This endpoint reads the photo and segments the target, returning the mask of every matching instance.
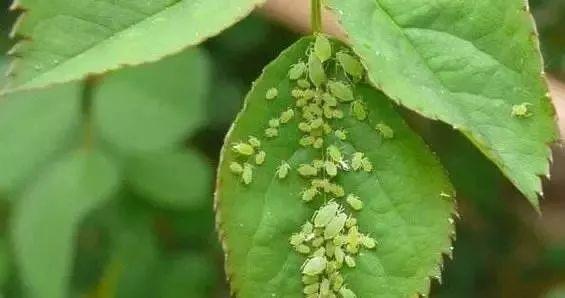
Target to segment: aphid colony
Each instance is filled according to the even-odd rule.
[[[278,179],[285,179],[291,171],[295,171],[306,180],[306,186],[300,194],[300,199],[305,202],[311,202],[317,199],[324,200],[320,208],[314,213],[313,217],[302,226],[301,231],[290,236],[290,243],[297,252],[306,256],[302,269],[303,292],[307,298],[357,297],[348,286],[342,275],[342,268],[347,267],[352,268],[356,267],[356,257],[362,249],[374,249],[377,244],[375,239],[361,233],[357,224],[357,220],[350,212],[363,210],[363,202],[358,195],[348,192],[335,181],[338,176],[346,172],[373,172],[374,166],[364,152],[345,153],[342,144],[349,137],[346,129],[334,127],[336,120],[351,117],[359,121],[367,121],[368,113],[365,102],[354,93],[354,86],[364,78],[364,69],[360,62],[346,49],[341,49],[334,54],[330,41],[322,35],[317,35],[315,41],[306,52],[307,61],[299,61],[288,70],[288,77],[295,86],[290,93],[295,103],[277,117],[268,121],[264,134],[266,138],[279,137],[279,130],[295,118],[302,135],[298,142],[301,146],[319,151],[319,158],[293,167],[286,161],[281,161],[275,174]],[[252,183],[254,165],[260,166],[265,161],[266,153],[260,149],[262,145],[256,137],[249,137],[249,141],[233,144],[232,149],[244,162],[232,162],[230,168],[233,173],[240,176],[244,184]],[[394,131],[384,123],[380,123],[375,126],[375,131],[385,139],[394,138]],[[271,88],[266,91],[265,97],[267,101],[277,100],[281,95],[276,88]]]

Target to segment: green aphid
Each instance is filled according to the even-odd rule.
[[[276,173],[279,179],[283,179],[287,177],[288,174],[291,167],[286,161],[282,161],[278,168],[277,167]]]
[[[332,276],[331,281],[332,286],[332,290],[337,292],[343,286],[344,280],[344,279],[341,274],[336,274]]]
[[[366,157],[362,159],[361,164],[362,167],[365,172],[372,172],[373,170],[373,166],[369,159]]]
[[[339,129],[334,131],[334,135],[339,139],[343,141],[347,140],[347,133],[346,131],[342,129]]]
[[[354,100],[354,96],[351,87],[341,82],[337,81],[328,81],[327,85],[331,94],[341,100],[345,102],[349,102]]]
[[[322,257],[326,255],[325,249],[324,247],[320,247],[315,251],[313,252],[312,256],[317,257]]]
[[[324,160],[316,159],[312,161],[312,164],[315,168],[320,169],[324,168],[325,164]]]
[[[333,128],[326,122],[324,122],[324,124],[322,128],[324,133],[324,134],[328,135],[329,134],[333,131]]]
[[[312,233],[314,231],[314,227],[312,223],[308,221],[302,227],[302,228],[301,232],[306,235]]]
[[[281,113],[281,115],[279,119],[280,123],[286,124],[287,123],[291,120],[292,120],[295,115],[295,113],[293,109],[289,109]]]
[[[336,215],[339,209],[339,205],[335,202],[331,201],[325,205],[320,208],[316,213],[314,217],[314,226],[317,228],[325,227]]]
[[[243,168],[242,177],[243,182],[248,185],[252,182],[253,178],[253,167],[251,164],[245,163]]]
[[[290,69],[288,75],[291,80],[297,80],[301,78],[304,74],[306,72],[307,68],[306,64],[302,62],[300,62],[298,63],[293,65]]]
[[[324,103],[325,104],[331,107],[336,107],[338,103],[336,98],[329,93],[325,93],[322,95],[322,99]]]
[[[298,171],[300,175],[305,177],[312,176],[317,176],[318,174],[318,169],[309,164],[302,164],[298,167]]]
[[[295,245],[295,249],[298,253],[303,254],[308,254],[312,251],[311,250],[307,245],[301,244],[296,246]]]
[[[302,282],[306,285],[314,284],[318,282],[319,282],[319,278],[320,277],[316,276],[303,275],[302,280]]]
[[[249,144],[255,148],[259,148],[261,147],[261,143],[259,139],[253,136],[249,136],[248,141]]]
[[[312,86],[311,85],[308,81],[309,80],[301,79],[297,81],[297,85],[301,88],[304,89],[308,89]]]
[[[325,36],[321,34],[317,34],[316,37],[314,44],[314,52],[319,60],[323,62],[327,61],[332,55],[332,47],[330,42]]]
[[[343,265],[344,259],[346,254],[345,253],[341,247],[342,246],[336,246],[334,250],[334,254],[337,264],[341,266],[342,263]],[[335,237],[334,239],[336,239]]]
[[[317,237],[313,239],[312,244],[313,247],[320,247],[322,246],[324,242],[324,238],[322,237]]]
[[[359,197],[353,194],[349,194],[346,199],[347,202],[351,207],[352,208],[357,211],[361,210],[363,207],[363,201],[360,200]]]
[[[355,254],[358,252],[358,248],[360,244],[361,239],[361,235],[358,231],[357,226],[354,226],[350,228],[346,237],[347,240],[346,249],[349,253]]]
[[[306,275],[313,276],[320,275],[325,270],[327,262],[327,260],[324,255],[319,257],[314,257],[307,260],[304,264],[302,269],[302,273]]]
[[[331,184],[330,187],[330,192],[337,198],[339,198],[345,196],[345,192],[342,186],[335,184]]]
[[[297,99],[302,99],[304,95],[304,90],[297,89],[293,89],[291,92],[291,96]]]
[[[532,116],[533,114],[529,111],[529,107],[533,105],[530,103],[525,102],[523,103],[518,105],[514,105],[512,108],[511,116],[513,117],[520,118],[527,118]]]
[[[378,123],[375,128],[377,131],[382,137],[386,139],[390,139],[394,138],[394,133],[393,129],[389,126],[383,123]]]
[[[321,149],[323,146],[324,142],[323,138],[317,138],[314,142],[312,146],[313,146],[313,148],[317,149]]]
[[[364,69],[362,64],[355,58],[352,56],[346,53],[342,52],[337,52],[336,57],[339,63],[342,67],[345,72],[353,77],[358,79],[362,77],[364,73]]]
[[[325,247],[326,255],[328,258],[332,258],[334,255],[336,246],[335,245],[332,241],[327,241]]]
[[[337,176],[338,172],[337,166],[331,161],[327,161],[324,163],[324,167],[326,172],[329,176],[333,177]]]
[[[310,136],[304,136],[299,140],[299,144],[302,146],[306,147],[311,146],[313,145],[316,139],[314,137]]]
[[[366,119],[367,117],[367,112],[365,106],[365,104],[360,100],[355,100],[351,105],[351,112],[352,114],[357,120],[362,121]]]
[[[254,147],[249,144],[241,142],[233,144],[232,146],[232,150],[240,155],[249,156],[253,155],[255,152]]]
[[[231,172],[235,174],[239,174],[243,173],[243,166],[240,164],[236,162],[231,162],[229,167]]]
[[[292,246],[297,246],[304,243],[305,241],[305,235],[302,233],[296,233],[292,235],[291,236],[289,240],[289,241]]]
[[[278,119],[272,118],[274,119],[269,120],[268,125],[269,123],[269,127],[274,128],[278,128],[280,125],[280,120]]]
[[[346,222],[346,226],[348,229],[352,227],[357,225],[357,219],[353,217],[349,217]]]
[[[334,114],[334,109],[331,107],[327,105],[324,105],[323,108],[323,114],[325,118],[329,119],[333,118]]]
[[[279,93],[277,88],[271,88],[267,90],[266,95],[265,94],[266,99],[270,100],[275,99],[278,95]]]
[[[342,298],[357,298],[357,297],[353,291],[349,289],[344,286],[339,290],[339,294],[340,294]]]
[[[356,267],[356,263],[354,258],[352,256],[348,255],[346,255],[344,260],[346,265],[351,268]]]
[[[309,57],[308,62],[308,70],[310,81],[317,87],[319,87],[326,82],[327,78],[324,70],[323,65],[319,58],[312,52]]]
[[[270,127],[265,130],[265,136],[269,138],[273,138],[278,136],[279,134],[279,132],[277,128]]]
[[[325,226],[324,234],[324,238],[327,239],[331,239],[340,234],[344,227],[347,219],[347,215],[343,213],[339,213],[337,216],[333,217],[329,223]]]
[[[343,111],[339,109],[335,109],[333,112],[333,118],[340,119],[341,119],[345,116],[344,115]]]
[[[333,243],[338,247],[340,247],[346,244],[347,242],[347,236],[342,234],[339,235],[338,235],[333,239]]]
[[[302,200],[306,202],[309,202],[313,200],[319,193],[319,191],[315,188],[308,188],[302,192]]]
[[[333,145],[329,145],[327,149],[327,154],[330,158],[333,161],[337,163],[341,162],[343,160],[343,156],[340,150],[337,146]]]
[[[352,154],[351,165],[352,169],[355,171],[357,171],[362,168],[362,161],[364,158],[364,153],[360,152],[356,152]]]
[[[305,89],[307,90],[304,90],[302,97],[307,100],[311,100],[312,99],[316,96],[316,92],[314,90],[310,89]]]
[[[328,296],[330,293],[330,281],[326,278],[324,278],[320,284],[320,286],[319,293],[320,297],[328,297]]]
[[[324,123],[323,119],[321,118],[317,118],[310,122],[310,127],[313,129],[318,129],[322,127]]]
[[[314,284],[310,284],[304,287],[303,292],[303,293],[307,295],[314,294],[318,293],[319,288],[319,284],[317,283],[312,283]]]
[[[339,265],[334,261],[328,261],[328,263],[326,267],[326,274],[331,274],[335,272],[339,269]],[[326,251],[326,255],[328,255],[327,250]]]
[[[266,152],[264,151],[259,151],[255,156],[255,162],[257,165],[261,165],[265,162],[266,156]]]
[[[376,240],[368,236],[362,236],[361,239],[361,244],[368,249],[372,249],[376,247],[377,243],[376,244]]]
[[[305,122],[300,122],[298,126],[299,130],[303,132],[308,133],[312,130],[311,126],[307,123]]]
[[[298,107],[302,107],[306,106],[308,102],[307,100],[303,98],[300,98],[296,100],[296,106]]]
[[[325,192],[329,192],[331,187],[331,184],[328,179],[314,179],[311,181],[311,185],[314,187],[325,190],[323,191]]]

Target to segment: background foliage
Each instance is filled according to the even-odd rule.
[[[38,218],[37,211],[49,223],[65,226],[69,223],[48,218],[65,219],[65,203],[45,206],[25,203],[55,193],[48,188],[54,179],[62,179],[68,185],[81,185],[80,179],[66,179],[85,169],[104,172],[107,181],[98,181],[101,191],[112,192],[110,199],[83,207],[93,211],[78,219],[78,235],[75,240],[76,256],[69,256],[73,265],[63,277],[70,280],[72,297],[228,297],[223,270],[223,256],[215,234],[212,204],[213,174],[225,132],[239,109],[246,91],[265,65],[296,39],[296,35],[258,16],[252,16],[207,42],[197,50],[189,50],[159,63],[117,72],[100,82],[100,88],[92,97],[93,119],[87,119],[80,113],[82,88],[72,84],[20,95],[18,100],[3,100],[0,104],[0,290],[5,297],[22,297],[22,276],[34,276],[36,270],[47,270],[42,252],[15,250],[16,243],[47,241],[53,250],[62,251],[54,245],[63,232],[39,237],[26,231],[33,223],[26,223],[25,217]],[[562,229],[565,210],[563,198],[564,176],[560,176],[558,158],[553,182],[541,207],[546,216],[539,219],[525,200],[521,200],[507,181],[466,140],[443,125],[428,122],[404,110],[413,125],[422,132],[449,170],[460,197],[455,259],[447,262],[442,286],[435,284],[431,297],[565,297],[565,236]],[[565,2],[558,0],[538,0],[531,3],[537,20],[548,70],[557,77],[565,79]],[[77,151],[86,146],[84,123],[91,123],[93,152],[86,153],[97,161],[95,167],[77,166]],[[4,53],[12,44],[6,37],[14,16],[3,12],[0,16],[0,48]],[[27,260],[30,270],[16,270],[15,262],[18,256]],[[81,195],[71,186],[60,190],[68,199]],[[29,239],[20,239],[13,243],[10,233],[28,235]],[[53,287],[52,291],[60,291],[55,281],[41,281]],[[167,102],[159,101],[163,92],[169,93]],[[5,59],[0,57],[0,70],[6,65]]]

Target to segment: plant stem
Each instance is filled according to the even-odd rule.
[[[87,150],[91,149],[93,144],[92,117],[92,109],[94,93],[96,87],[98,83],[98,78],[94,77],[89,77],[84,81],[81,100],[81,114],[83,129],[83,140],[82,147]]]
[[[322,0],[311,0],[311,23],[312,31],[313,33],[317,33],[322,32]]]

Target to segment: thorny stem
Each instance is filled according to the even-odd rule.
[[[311,23],[312,31],[313,33],[317,33],[322,32],[322,1],[324,0],[311,0]]]
[[[83,137],[82,148],[88,150],[92,148],[93,144],[92,113],[92,109],[94,93],[99,81],[97,77],[89,77],[84,81],[83,86],[81,100],[81,120],[83,127]]]

